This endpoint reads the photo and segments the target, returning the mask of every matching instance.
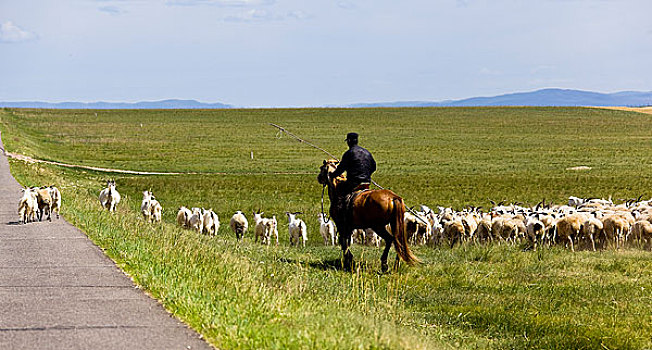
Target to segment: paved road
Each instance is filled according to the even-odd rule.
[[[21,195],[20,186],[10,174],[5,154],[0,149],[0,349],[212,349],[197,334],[164,310],[162,306],[134,286],[133,282],[80,231],[62,219],[49,222],[39,222],[23,225],[18,223],[17,204]]]

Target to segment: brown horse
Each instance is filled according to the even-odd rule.
[[[408,247],[404,221],[405,207],[402,198],[389,190],[371,190],[362,192],[354,199],[351,216],[349,224],[345,227],[337,212],[339,201],[343,200],[343,196],[338,191],[338,185],[346,179],[342,176],[331,179],[329,174],[336,170],[338,160],[325,160],[318,176],[318,183],[328,187],[328,192],[331,204],[329,213],[335,220],[339,233],[339,241],[344,256],[343,263],[344,268],[350,270],[353,264],[353,256],[349,249],[350,240],[353,230],[359,228],[363,229],[372,228],[385,242],[385,247],[381,259],[381,268],[384,273],[388,270],[387,260],[389,251],[393,243],[397,253],[396,264],[398,265],[399,257],[411,265],[420,262]],[[391,234],[385,227],[390,224]]]

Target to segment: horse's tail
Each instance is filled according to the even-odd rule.
[[[416,263],[420,263],[420,261],[411,251],[408,245],[408,239],[405,227],[405,206],[402,198],[398,197],[393,199],[394,211],[393,236],[394,234],[395,248],[397,253],[404,261],[410,265],[414,265]]]

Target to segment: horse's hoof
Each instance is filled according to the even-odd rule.
[[[389,269],[389,267],[387,263],[388,262],[382,262],[381,265],[381,269],[382,273],[387,273]]]

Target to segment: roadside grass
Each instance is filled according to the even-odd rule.
[[[99,111],[100,126],[89,111],[1,110],[0,119],[6,149],[44,159],[136,170],[228,172],[232,175],[137,176],[107,174],[11,161],[12,174],[24,185],[58,184],[64,196],[62,215],[85,232],[144,289],[218,348],[302,348],[411,349],[456,348],[635,349],[652,347],[652,253],[636,250],[571,253],[559,248],[523,252],[521,247],[464,245],[453,249],[421,247],[414,249],[424,264],[380,276],[379,248],[353,247],[358,265],[354,274],[339,271],[339,249],[322,245],[316,222],[321,191],[315,177],[322,155],[284,137],[279,140],[265,122],[276,122],[333,150],[341,149],[347,130],[362,130],[362,141],[380,160],[377,181],[398,191],[409,204],[488,205],[488,199],[535,203],[545,197],[559,202],[571,195],[628,198],[651,194],[652,118],[626,112],[559,108],[480,108],[458,109],[211,111]],[[251,211],[261,209],[279,219],[280,246],[264,247],[253,243],[251,234],[239,244],[227,226],[231,213],[242,209],[251,219]],[[218,237],[207,237],[174,226],[176,211],[179,205],[213,207],[222,223]],[[299,249],[288,247],[286,211],[302,211],[310,232],[308,248]],[[150,226],[138,216],[142,190],[151,188],[164,207],[164,223]],[[106,178],[115,177],[123,199],[115,216],[100,210],[97,196]],[[565,168],[578,165],[592,166],[589,172],[571,172]],[[139,123],[155,125],[160,131],[154,135]],[[300,174],[271,175],[260,172],[296,172]],[[149,156],[164,148],[163,159]],[[150,135],[139,142],[138,134]],[[115,131],[99,130],[111,126]]]

